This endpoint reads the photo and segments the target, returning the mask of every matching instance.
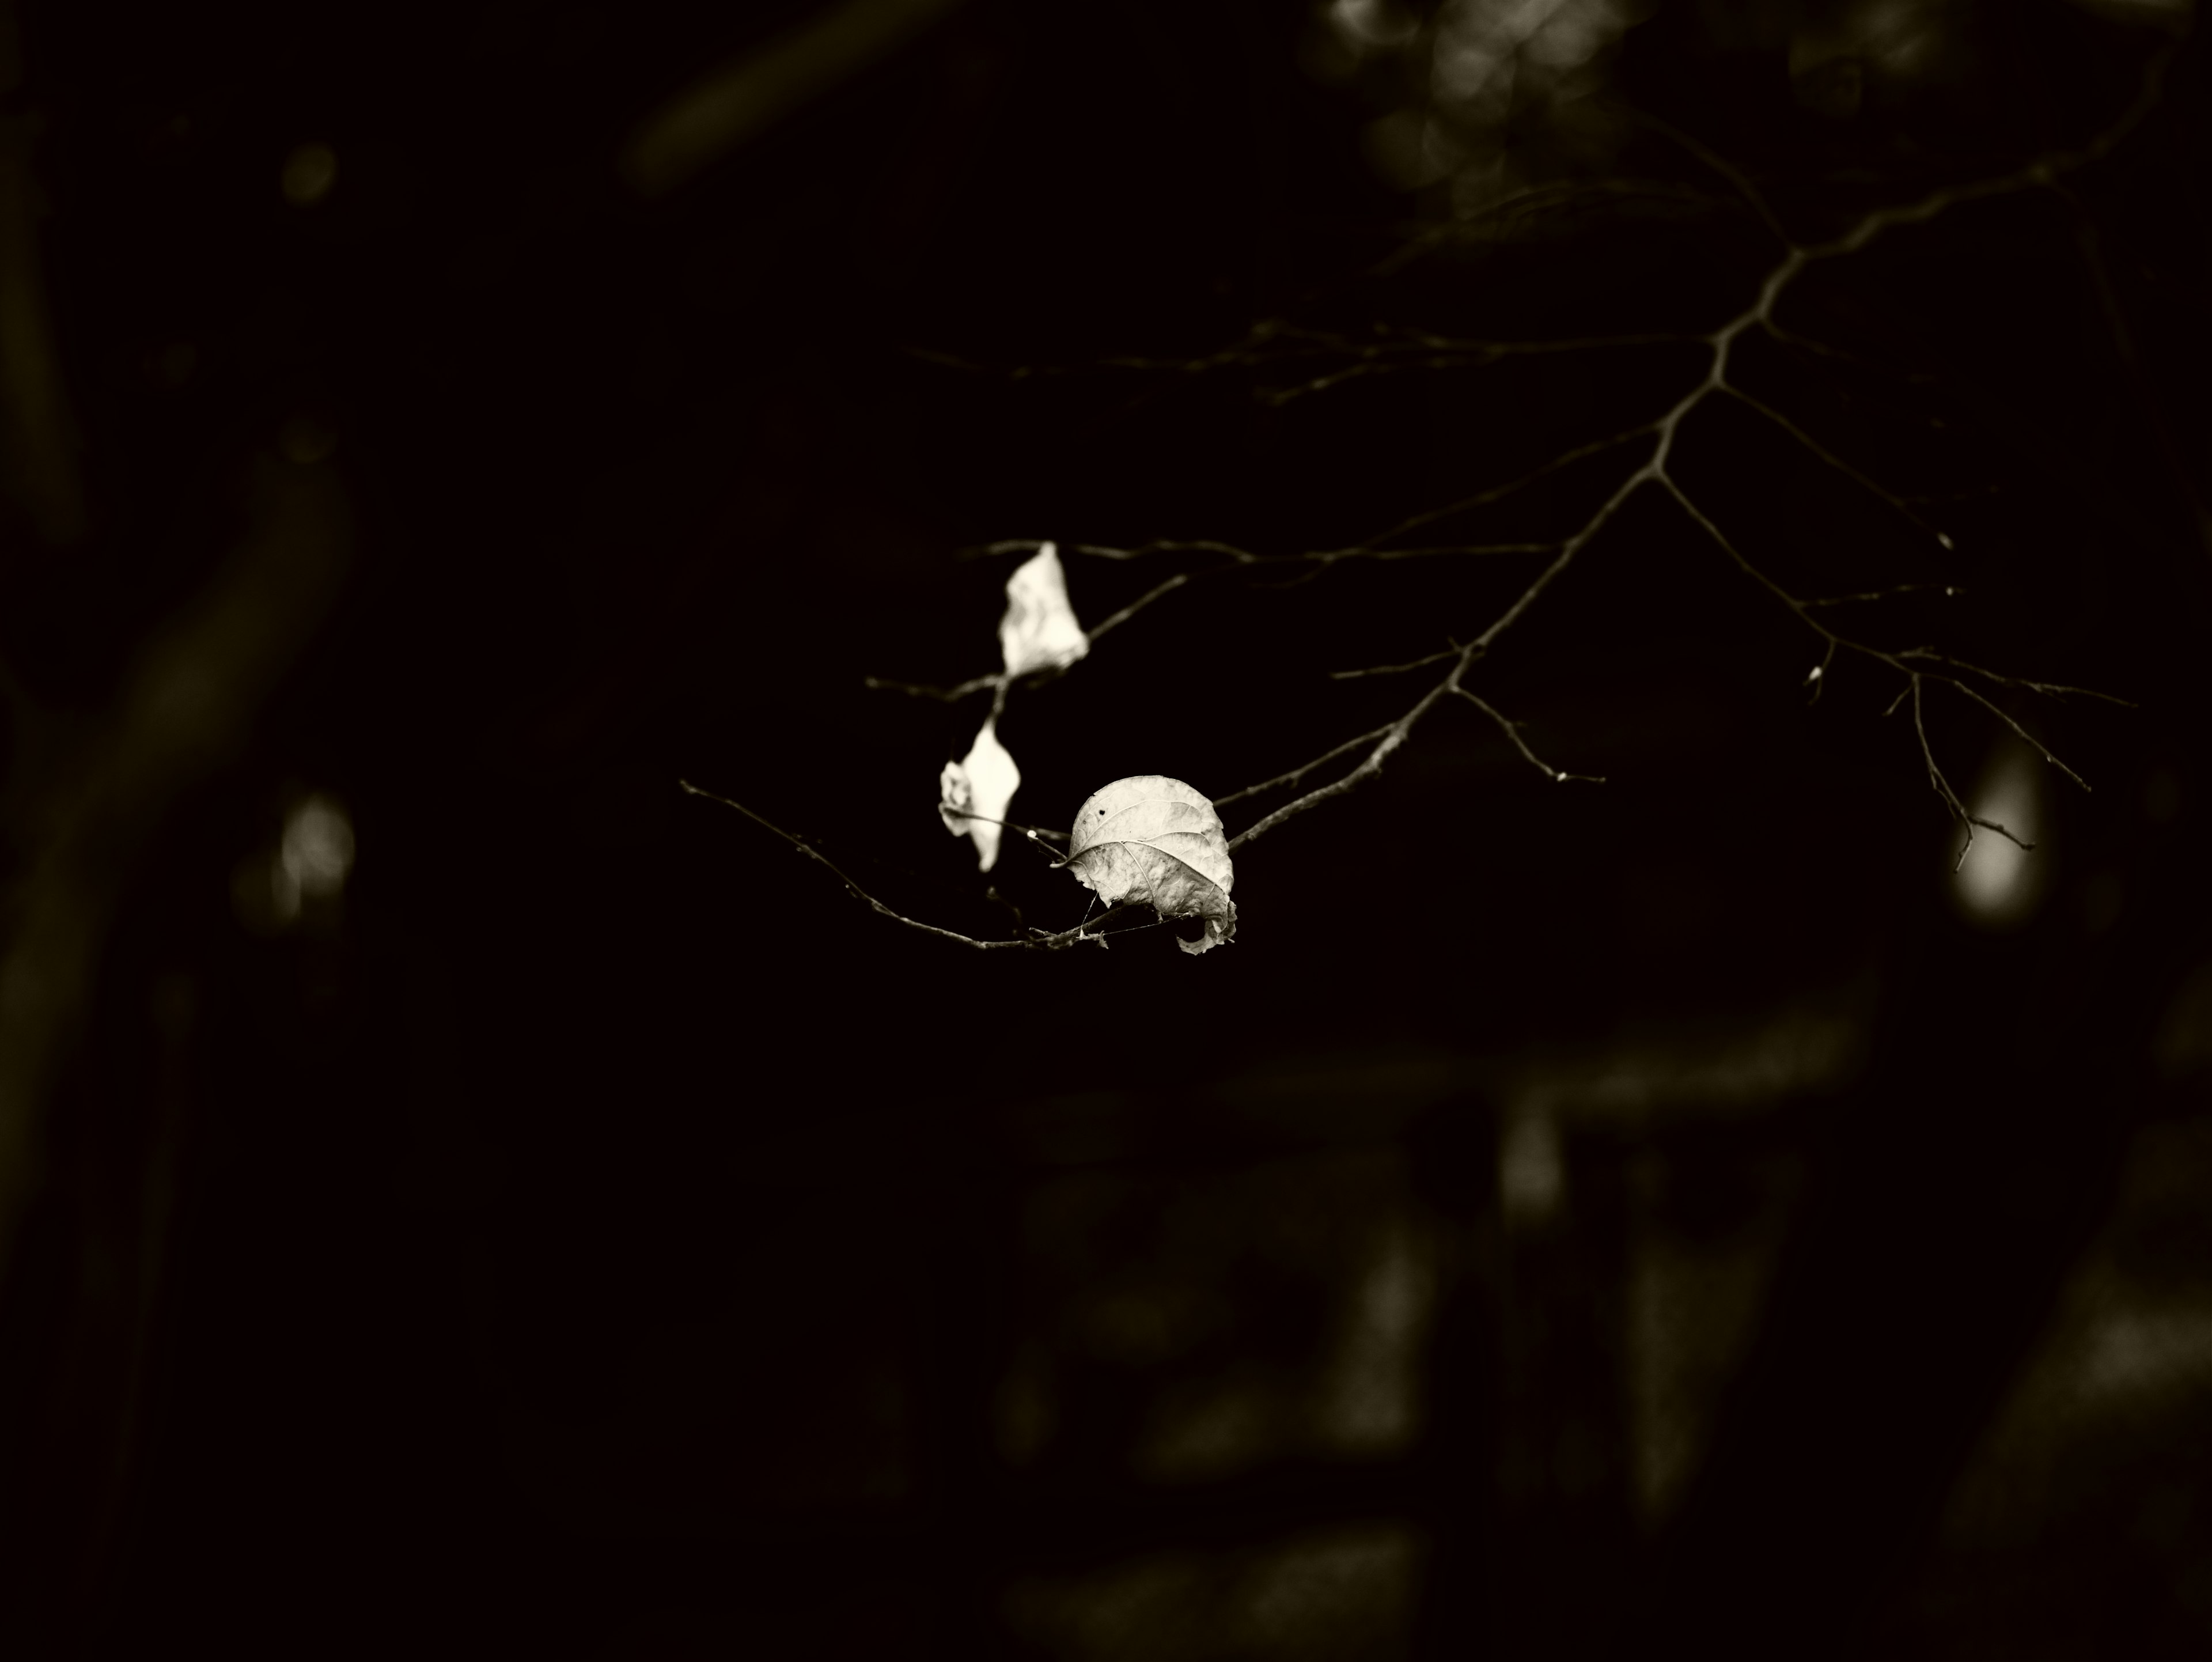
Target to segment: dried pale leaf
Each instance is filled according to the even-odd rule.
[[[1088,640],[1076,618],[1068,595],[1065,573],[1054,544],[1047,543],[1009,577],[1006,586],[1008,606],[999,630],[1008,677],[1049,667],[1064,667],[1087,654]]]
[[[952,833],[970,835],[978,850],[980,871],[993,868],[1000,846],[1003,820],[1022,777],[1012,757],[995,734],[994,718],[987,716],[967,756],[959,762],[947,762],[940,776],[940,816]]]
[[[1109,905],[1133,903],[1151,905],[1164,920],[1198,916],[1206,925],[1199,941],[1178,942],[1185,952],[1200,953],[1234,937],[1237,910],[1229,897],[1234,877],[1224,828],[1209,800],[1182,782],[1160,776],[1137,776],[1118,781],[1093,794],[1079,808],[1071,835],[1071,853],[1060,862]]]

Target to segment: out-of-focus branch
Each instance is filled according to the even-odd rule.
[[[343,490],[327,466],[260,460],[250,485],[254,529],[204,589],[145,648],[110,715],[88,729],[33,727],[28,754],[10,788],[8,811],[25,858],[9,907],[11,927],[0,967],[0,1276],[27,1202],[40,1182],[42,1107],[78,1033],[108,925],[137,865],[178,794],[233,753],[337,598],[350,559],[353,531]]]
[[[2212,549],[2212,513],[2179,444],[2136,349],[2133,332],[2103,253],[2101,235],[2085,203],[2062,182],[2053,186],[2074,210],[2076,242],[2098,300],[2112,345],[2146,426],[2149,429],[2169,478],[2189,509],[2200,541]]]
[[[704,167],[866,70],[959,7],[963,0],[847,0],[712,70],[672,95],[632,135],[623,158],[623,170],[635,189],[648,198],[672,192]]]

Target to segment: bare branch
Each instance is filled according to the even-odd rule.
[[[1755,327],[1779,342],[1833,358],[1851,356],[1783,326],[1775,314],[1782,296],[1809,265],[1852,255],[1891,230],[1926,222],[1964,204],[2060,183],[2062,175],[2107,156],[2157,103],[2171,47],[2146,67],[2143,89],[2122,119],[2078,152],[2051,153],[2005,175],[1936,189],[1912,202],[1872,210],[1833,239],[1808,246],[1794,240],[1746,174],[1692,137],[1639,112],[1635,118],[1695,155],[1747,203],[1784,250],[1741,312],[1703,338],[1711,355],[1705,373],[1658,419],[1566,451],[1519,477],[1415,514],[1350,548],[1267,557],[1225,543],[1156,541],[1132,550],[1077,545],[1075,551],[1121,561],[1169,551],[1223,555],[1226,569],[1296,563],[1313,567],[1301,582],[1348,558],[1395,559],[1447,553],[1550,552],[1551,559],[1482,632],[1463,644],[1403,663],[1331,673],[1335,680],[1450,666],[1397,720],[1337,746],[1295,770],[1218,800],[1224,803],[1289,783],[1364,746],[1370,748],[1348,772],[1268,813],[1229,841],[1232,851],[1307,809],[1347,793],[1374,775],[1442,697],[1459,696],[1487,715],[1530,764],[1554,780],[1571,777],[1538,758],[1520,736],[1519,725],[1462,685],[1462,678],[1535,603],[1644,484],[1659,484],[1743,574],[1766,590],[1824,642],[1823,657],[1806,679],[1817,699],[1841,649],[1887,667],[1905,680],[1888,714],[1911,700],[1917,738],[1932,787],[1966,829],[1968,848],[1978,825],[2031,848],[2002,825],[1971,814],[1936,761],[1925,729],[1923,687],[1929,679],[1948,683],[2033,744],[2024,728],[1960,676],[2050,695],[2092,696],[2125,706],[2128,701],[2081,689],[2008,678],[1923,648],[1895,653],[1844,636],[1813,615],[1821,609],[1957,587],[1929,582],[1805,600],[1793,595],[1737,549],[1668,471],[1673,446],[1685,420],[1711,396],[1726,393],[1773,423],[1825,465],[1879,498],[1948,551],[1953,539],[1928,523],[1905,498],[1841,458],[1791,418],[1729,380],[1729,357],[1735,338]],[[1279,402],[1382,369],[1472,367],[1505,356],[1682,342],[1681,336],[1643,335],[1528,342],[1465,340],[1411,331],[1365,341],[1300,328],[1278,319],[1255,326],[1243,340],[1206,357],[1172,364],[1132,358],[1119,364],[1192,372],[1332,354],[1352,356],[1352,363],[1276,395]],[[1385,546],[1414,530],[1492,504],[1569,466],[1646,436],[1655,441],[1650,456],[1624,477],[1575,533],[1559,544],[1465,545],[1395,549]],[[1573,198],[1579,187],[1547,187],[1496,204],[1474,220],[1431,230],[1382,262],[1370,275],[1387,276],[1430,249],[1514,208]],[[1091,636],[1099,636],[1200,573],[1185,572],[1168,580],[1102,623]],[[981,678],[945,692],[872,679],[870,684],[938,697],[959,697],[992,685],[1004,703],[1005,678]],[[2038,744],[2047,762],[2087,788],[2080,776]],[[988,545],[988,552],[1036,547],[1034,543]]]
[[[2087,793],[2091,788],[2082,776],[2055,755],[2011,715],[1973,687],[1954,679],[1948,679],[1948,683],[1965,696],[1995,714],[2014,734],[2034,748],[2045,762],[2057,769]]]
[[[1131,550],[1087,544],[1069,545],[1069,552],[1120,561],[1139,558],[1163,552],[1212,552],[1224,555],[1238,563],[1261,563],[1267,558],[1236,545],[1213,540],[1200,539],[1194,540],[1154,539]]]
[[[1279,785],[1295,783],[1308,774],[1347,752],[1379,738],[1390,730],[1392,724],[1386,724],[1341,744],[1316,758],[1285,773],[1213,799],[1213,804],[1217,810],[1224,804],[1260,793]]]
[[[1454,684],[1451,691],[1474,705],[1489,717],[1516,748],[1523,758],[1550,779],[1558,782],[1577,780],[1601,783],[1605,782],[1601,776],[1576,775],[1552,767],[1535,755],[1520,734],[1522,723],[1509,718],[1463,686]]]
[[[1717,387],[1780,427],[1820,460],[1877,496],[1929,535],[1948,552],[1955,547],[1951,537],[1931,526],[1898,495],[1832,452],[1790,417],[1739,387],[1723,381]]]
[[[1033,930],[1024,938],[994,941],[980,940],[908,917],[870,895],[815,848],[734,800],[701,788],[680,778],[677,782],[685,793],[729,807],[781,838],[837,878],[848,892],[878,914],[916,931],[981,950],[1061,948],[1088,940],[1101,939],[1093,923],[1079,924],[1076,928],[1051,934]],[[1131,908],[1123,905],[1101,916],[1095,922],[1100,924]]]
[[[1812,629],[1832,644],[1853,645],[1855,649],[1866,650],[1835,634],[1814,619],[1805,616],[1806,607],[1741,552],[1671,476],[1662,478],[1663,487],[1741,570],[1778,599]]]
[[[1086,640],[1092,643],[1110,630],[1130,618],[1152,602],[1188,582],[1191,574],[1177,575],[1159,584],[1137,600],[1107,618],[1086,633]]]
[[[864,678],[864,685],[870,689],[900,692],[909,696],[956,703],[977,691],[1001,685],[1005,679],[1002,675],[989,675],[975,678],[950,688],[888,679],[870,675]]]
[[[1566,451],[1516,478],[1434,508],[1418,513],[1368,539],[1368,546],[1378,545],[1413,530],[1466,511],[1492,504],[1577,461],[1613,449],[1637,439],[1658,434],[1662,424],[1655,421]]]
[[[1330,672],[1328,679],[1340,680],[1403,673],[1428,667],[1458,656],[1463,648],[1455,646],[1408,662],[1380,666],[1361,669]]]
[[[1770,318],[1762,321],[1763,331],[1778,343],[1802,350],[1808,354],[1877,371],[1914,386],[1934,384],[1939,379],[1932,374],[1908,370],[1833,345],[1783,326]]]
[[[1301,383],[1273,390],[1265,395],[1269,403],[1279,406],[1356,378],[1376,374],[1484,368],[1509,357],[1549,355],[1694,342],[1698,338],[1677,333],[1647,333],[1625,336],[1529,341],[1460,340],[1437,337],[1416,338],[1409,340],[1358,343],[1340,336],[1325,344],[1316,340],[1306,351],[1280,355],[1290,357],[1333,352],[1353,356],[1355,362]],[[1254,359],[1255,365],[1278,360]]]
[[[995,824],[1006,828],[1020,831],[1033,841],[1042,837],[1064,842],[1069,840],[1070,833],[1045,827],[1032,826],[1018,822],[998,819],[945,805],[939,807],[939,813],[964,819]]]
[[[678,779],[679,787],[688,794],[719,802],[735,810],[775,835],[836,877],[848,892],[878,914],[918,931],[983,951],[1029,945],[1023,940],[984,941],[905,916],[867,893],[830,860],[798,837],[785,831],[740,803]]]
[[[1823,679],[1838,647],[1887,665],[1908,678],[1907,688],[1884,714],[1892,714],[1908,694],[1914,707],[1915,722],[1931,775],[1949,801],[1956,802],[1932,757],[1921,721],[1921,688],[1924,680],[1940,680],[1988,709],[2025,741],[2035,746],[2045,760],[2086,790],[2091,788],[2079,774],[2051,752],[2004,710],[1955,675],[1912,668],[1912,662],[1938,662],[1952,669],[1984,676],[1994,683],[2053,694],[2083,691],[2058,685],[2016,680],[1942,655],[1924,648],[1892,653],[1837,634],[1808,615],[1808,604],[1797,600],[1743,556],[1671,478],[1662,481],[1672,495],[1743,571],[1774,595],[1829,643],[1828,655],[1808,679],[1816,684]],[[2126,701],[2094,693],[2087,695],[2124,704]],[[1971,819],[1961,804],[1957,810],[1961,819]]]
[[[1283,557],[1285,560],[1308,563],[1313,568],[1299,576],[1273,583],[1255,583],[1254,587],[1269,589],[1289,589],[1314,581],[1338,563],[1353,559],[1369,559],[1383,562],[1415,558],[1455,556],[1471,557],[1555,552],[1561,545],[1556,542],[1523,542],[1508,544],[1441,545],[1406,549],[1393,549],[1356,546],[1298,556]]]
[[[2098,691],[2060,684],[2052,684],[2006,676],[1965,661],[1953,659],[1926,648],[1910,648],[1897,654],[1899,658],[1936,663],[1949,668],[1976,675],[1995,685],[2022,689],[2052,697],[2074,696],[2088,697],[2129,709],[2141,708],[2137,703]]]
[[[1452,676],[1429,690],[1410,710],[1379,732],[1379,739],[1372,750],[1352,771],[1328,784],[1310,791],[1267,815],[1228,842],[1228,849],[1232,852],[1285,820],[1327,800],[1346,794],[1377,774],[1389,754],[1403,744],[1420,719],[1455,682],[1455,677],[1467,661],[1463,654],[1461,665],[1455,666]],[[1337,754],[1352,746],[1340,746]]]
[[[1994,831],[2011,841],[2024,852],[2033,852],[2037,845],[2032,842],[2025,841],[2000,822],[1978,816],[1970,816],[1970,823]]]
[[[1974,828],[1978,821],[1957,794],[1935,758],[1924,724],[1922,693],[1922,677],[1912,673],[1908,688],[1912,708],[1913,723],[1929,782],[1953,815],[1963,825],[1966,835],[1953,868],[1954,874],[1960,869],[1974,841]]]
[[[1879,601],[1907,594],[1923,592],[1938,592],[1948,597],[1961,596],[1966,592],[1963,587],[1954,585],[1928,582],[1903,584],[1880,590],[1836,596],[1804,599],[1797,603],[1802,608],[1811,609]]]
[[[1561,545],[1558,541],[1490,544],[1441,545],[1401,548],[1352,549],[1336,551],[1325,558],[1332,560],[1359,556],[1385,562],[1406,559],[1456,556],[1486,557],[1556,552]]]

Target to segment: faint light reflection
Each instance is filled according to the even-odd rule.
[[[1476,216],[1525,181],[1507,142],[1508,125],[1580,120],[1565,113],[1601,85],[1609,50],[1626,31],[1651,12],[1648,0],[1441,0],[1423,26],[1419,9],[1384,0],[1334,0],[1317,11],[1322,27],[1310,35],[1309,69],[1322,80],[1343,79],[1369,60],[1402,54],[1419,93],[1368,125],[1361,144],[1376,174],[1395,191],[1418,191],[1449,180],[1453,211]]]
[[[354,830],[343,808],[330,796],[318,793],[305,797],[289,810],[276,849],[248,858],[239,866],[234,880],[234,902],[241,922],[255,932],[266,934],[283,932],[314,917],[326,919],[334,914],[356,856]]]
[[[1421,1342],[1433,1298],[1433,1268],[1423,1241],[1402,1221],[1385,1229],[1355,1293],[1350,1327],[1338,1357],[1323,1417],[1323,1429],[1331,1446],[1370,1453],[1392,1452],[1407,1444],[1419,1428]]]
[[[1425,1546],[1418,1531],[1395,1520],[1344,1526],[1245,1549],[1160,1553],[1074,1576],[1024,1578],[1007,1588],[1002,1614],[1017,1638],[1039,1653],[1069,1659],[1145,1659],[1145,1662],[1211,1662],[1228,1657],[1382,1657],[1405,1654]]]
[[[2083,1345],[2077,1388],[2085,1398],[2097,1400],[2212,1383],[2212,1313],[2202,1303],[2173,1308],[2115,1309],[2105,1313]]]
[[[1334,0],[1326,8],[1327,21],[1340,39],[1356,50],[1376,48],[1386,49],[1405,45],[1419,31],[1420,21],[1415,14],[1387,0]]]
[[[287,158],[281,174],[281,187],[286,200],[295,206],[310,207],[322,202],[334,186],[338,167],[334,150],[325,143],[307,143],[295,148]]]
[[[301,899],[335,899],[342,891],[354,858],[355,843],[351,825],[343,813],[331,799],[317,794],[295,807],[288,818],[279,853],[280,892],[289,892],[289,912],[295,916]]]
[[[1545,1224],[1559,1211],[1565,1198],[1565,1174],[1558,1115],[1547,1104],[1530,1103],[1516,1105],[1507,1117],[1503,1133],[1499,1163],[1500,1202],[1508,1224],[1517,1228]]]
[[[2044,892],[2049,855],[2045,853],[2031,854],[1999,833],[1978,825],[1950,882],[1954,902],[1970,920],[1985,928],[2000,928],[2023,923],[2034,913]],[[2037,758],[2015,744],[2002,744],[1966,801],[1977,819],[1998,821],[2025,842],[2037,842],[2044,819],[2044,779]],[[1956,828],[1951,843],[1951,856],[1956,861],[1966,838],[1964,828]]]

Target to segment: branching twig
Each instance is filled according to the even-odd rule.
[[[1510,719],[1463,686],[1455,685],[1452,691],[1486,715],[1513,745],[1525,760],[1557,783],[1578,779],[1595,783],[1605,782],[1601,776],[1575,775],[1550,766],[1535,755],[1520,734],[1522,723]]]
[[[1379,738],[1390,729],[1388,724],[1344,742],[1322,756],[1284,774],[1213,799],[1217,810],[1223,805],[1280,785],[1294,783],[1318,768],[1349,751]]]
[[[1216,541],[1155,541],[1131,550],[1078,545],[1075,551],[1121,561],[1170,551],[1220,555],[1220,570],[1300,562],[1318,574],[1348,558],[1410,558],[1418,553],[1549,552],[1551,558],[1485,629],[1462,645],[1402,663],[1332,673],[1335,680],[1398,673],[1446,664],[1445,673],[1395,721],[1339,746],[1290,772],[1218,799],[1220,804],[1302,779],[1351,751],[1369,747],[1352,770],[1267,813],[1228,842],[1232,852],[1281,823],[1371,778],[1442,697],[1461,697],[1488,715],[1526,760],[1555,781],[1575,777],[1534,756],[1515,723],[1462,683],[1503,634],[1520,621],[1638,491],[1649,484],[1662,490],[1736,566],[1823,642],[1823,656],[1806,679],[1817,698],[1840,651],[1886,667],[1904,679],[1893,712],[1908,699],[1929,782],[1972,842],[1977,825],[2032,848],[2004,825],[1971,813],[1937,762],[1924,725],[1923,686],[1945,682],[1993,715],[2085,790],[2087,783],[1966,678],[2049,696],[2083,695],[2125,704],[2111,695],[2007,676],[1920,648],[1894,652],[1843,635],[1814,615],[1820,610],[1954,585],[1926,583],[1811,600],[1797,598],[1737,549],[1669,470],[1681,424],[1711,397],[1727,395],[1767,418],[1814,458],[1883,501],[1950,551],[1954,540],[1922,517],[1909,501],[1833,452],[1791,418],[1729,380],[1734,343],[1751,331],[1827,356],[1850,356],[1784,326],[1776,316],[1780,300],[1807,269],[1856,254],[1889,232],[1929,222],[1959,206],[2042,187],[2063,187],[2063,176],[2104,159],[2156,107],[2172,47],[2148,64],[2141,93],[2118,120],[2077,151],[2051,153],[2006,174],[1939,188],[1913,201],[1872,210],[1828,241],[1796,240],[1746,174],[1698,140],[1646,115],[1637,118],[1699,159],[1750,206],[1784,250],[1742,311],[1698,340],[1709,354],[1705,374],[1656,419],[1566,451],[1523,475],[1409,517],[1349,548],[1272,557]],[[1352,356],[1352,363],[1277,395],[1278,402],[1388,367],[1445,368],[1495,362],[1507,356],[1681,342],[1682,337],[1648,335],[1541,342],[1467,341],[1417,332],[1359,342],[1269,320],[1220,352],[1177,363],[1117,359],[1121,366],[1195,373],[1328,354]],[[1649,455],[1622,478],[1573,533],[1557,544],[1476,545],[1419,550],[1390,546],[1413,531],[1492,504],[1563,468],[1644,437],[1654,441]],[[1161,583],[1091,631],[1094,639],[1204,572],[1183,572]],[[974,945],[1055,945],[1073,936],[985,944],[902,917],[837,874],[854,894],[902,923]],[[1468,227],[1462,223],[1423,236],[1375,270],[1382,276]],[[991,685],[1004,700],[1006,678],[982,677],[945,691],[872,679],[870,685],[955,698]],[[1538,192],[1492,205],[1490,216],[1535,199],[1560,200],[1574,192]],[[1035,548],[1036,543],[1000,543],[980,552]],[[823,865],[823,856],[777,831]]]
[[[1718,388],[1778,426],[1817,459],[1881,499],[1933,538],[1947,553],[1955,547],[1951,537],[1931,526],[1899,496],[1836,454],[1792,419],[1740,387],[1723,382]]]
[[[2155,106],[2170,48],[2147,69],[2144,89],[2120,121],[2079,152],[2047,155],[2008,175],[1936,190],[1914,202],[1873,210],[1829,242],[1807,246],[1795,241],[1739,171],[1691,143],[1750,201],[1785,248],[1784,259],[1765,275],[1750,306],[1706,338],[1712,356],[1705,377],[1656,422],[1568,453],[1519,480],[1402,522],[1390,536],[1453,513],[1480,506],[1566,463],[1649,434],[1657,437],[1653,455],[1624,478],[1557,556],[1482,633],[1453,654],[1435,654],[1404,668],[1450,660],[1452,667],[1404,715],[1382,731],[1373,750],[1349,774],[1270,813],[1231,842],[1232,849],[1291,817],[1371,778],[1440,696],[1461,692],[1460,679],[1499,636],[1521,618],[1638,489],[1656,483],[1668,493],[1745,572],[1825,640],[1827,654],[1809,679],[1818,687],[1838,648],[1885,663],[1905,676],[1918,725],[1921,686],[1925,679],[1944,679],[1995,713],[2024,739],[2026,729],[1957,677],[1913,668],[1904,657],[1841,636],[1811,616],[1812,607],[1792,595],[1733,547],[1668,471],[1672,447],[1683,420],[1708,398],[1720,393],[1735,396],[1771,415],[1814,455],[1874,490],[1919,525],[1926,523],[1894,494],[1833,455],[1795,424],[1742,393],[1727,380],[1730,349],[1737,338],[1753,328],[1779,333],[1775,308],[1793,280],[1814,264],[1853,255],[1889,230],[1928,221],[1964,204],[2051,184],[2063,174],[2105,157]],[[1947,803],[1971,829],[1977,824],[2013,834],[1968,813],[1936,768],[1921,728],[1923,755]],[[2039,752],[2086,788],[2086,781],[2039,744]],[[1946,666],[2002,680],[1974,666]],[[1948,535],[1926,527],[1948,550]]]
[[[2021,740],[2033,746],[2046,762],[2086,792],[2091,788],[2085,779],[2036,739],[2014,718],[1972,686],[1954,678],[1948,678],[1948,685],[1994,715]]]
[[[1103,941],[1097,927],[1133,907],[1119,906],[1073,929],[1051,934],[1030,928],[1023,938],[986,941],[908,917],[872,897],[811,845],[735,801],[678,779],[678,786],[686,793],[729,807],[781,838],[837,878],[848,892],[878,914],[917,931],[981,950],[1023,949],[1061,949],[1087,941]]]
[[[1409,532],[1452,516],[1494,503],[1574,463],[1613,449],[1657,431],[1657,423],[1649,423],[1571,449],[1519,476],[1439,507],[1413,514],[1370,539],[1370,545],[1389,542]]]
[[[1911,648],[1899,652],[1898,658],[1933,662],[1982,678],[1995,685],[2023,689],[2050,697],[2077,696],[2091,698],[2131,709],[2141,707],[2133,701],[2101,691],[2061,684],[2054,684],[2009,677],[1941,654],[1927,648]]]

